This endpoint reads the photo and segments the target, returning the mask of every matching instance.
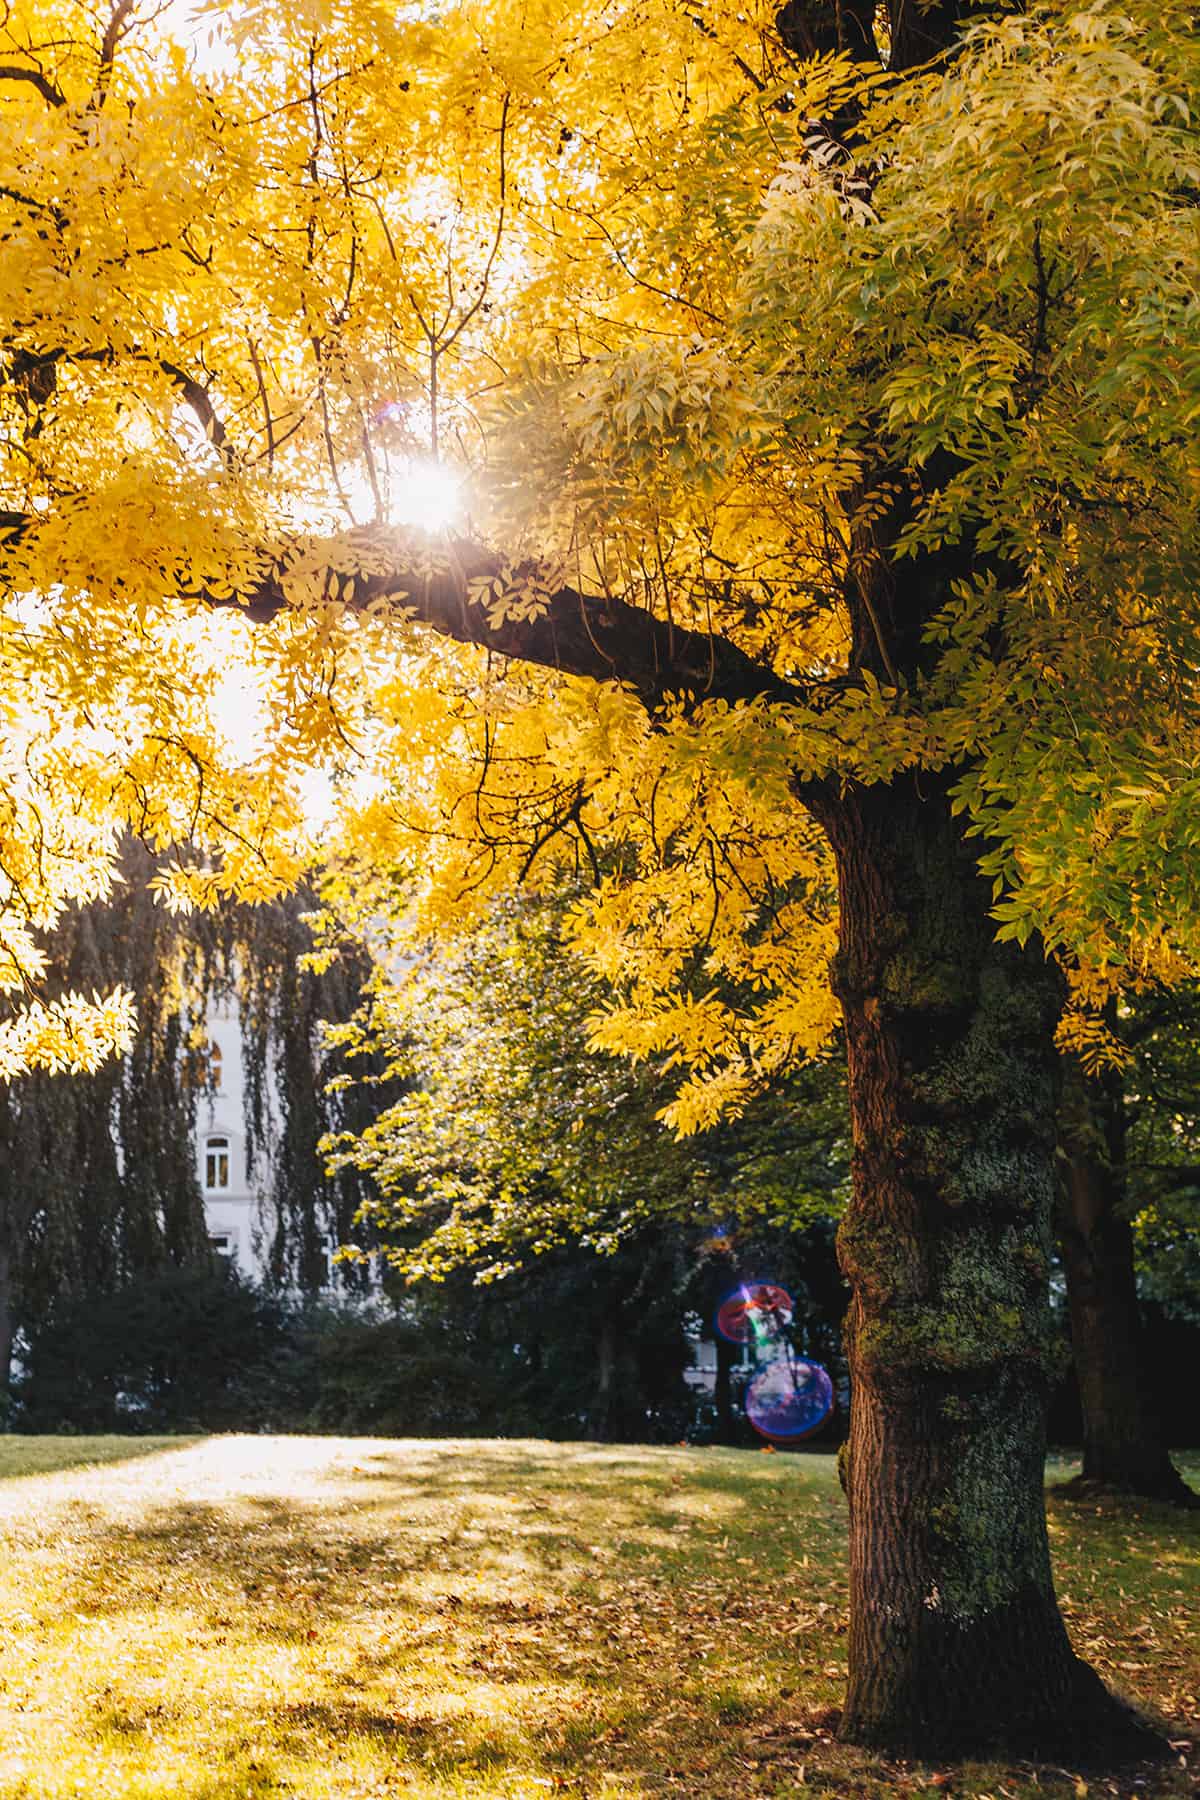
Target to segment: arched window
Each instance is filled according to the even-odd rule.
[[[230,1166],[229,1139],[224,1136],[213,1136],[206,1139],[205,1152],[205,1168],[204,1185],[207,1192],[228,1189],[230,1182]]]
[[[207,1084],[213,1092],[219,1093],[222,1085],[222,1052],[220,1046],[214,1041],[210,1041],[207,1050]]]

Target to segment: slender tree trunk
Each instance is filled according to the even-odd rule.
[[[887,787],[851,787],[831,803],[826,821],[840,868],[841,946],[833,974],[845,1015],[855,1149],[853,1201],[839,1235],[839,1254],[852,1291],[846,1338],[854,1394],[846,1473],[851,1533],[850,1672],[841,1734],[849,1741],[925,1756],[986,1751],[1059,1756],[1158,1747],[1070,1647],[1053,1592],[1043,1498],[1044,1418],[1055,1353],[1048,1297],[1056,1126],[1056,976],[1036,951],[995,944],[989,893],[939,782],[900,778]]]
[[[734,1421],[732,1376],[737,1354],[736,1348],[718,1333],[715,1338],[716,1358],[716,1368],[714,1388],[714,1401],[716,1416],[716,1426],[715,1437],[718,1444],[729,1447],[735,1444],[737,1435]]]
[[[1127,1214],[1124,1095],[1122,1079],[1116,1071],[1089,1082],[1074,1063],[1065,1063],[1061,1134],[1068,1159],[1059,1197],[1058,1222],[1084,1431],[1082,1475],[1060,1492],[1085,1494],[1102,1487],[1200,1508],[1200,1500],[1171,1463],[1155,1401],[1146,1382],[1134,1269],[1132,1233]]]
[[[606,1312],[601,1322],[597,1345],[597,1376],[595,1393],[588,1423],[588,1438],[592,1441],[603,1442],[611,1440],[614,1434],[618,1356],[617,1324],[611,1312]]]

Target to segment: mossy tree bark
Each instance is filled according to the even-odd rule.
[[[845,1013],[854,1137],[854,1196],[839,1237],[839,1255],[853,1291],[846,1336],[854,1392],[846,1474],[851,1523],[850,1677],[841,1733],[846,1740],[924,1756],[988,1751],[1059,1756],[1148,1747],[1152,1741],[1070,1648],[1053,1592],[1043,1500],[1044,1418],[1055,1353],[1048,1298],[1056,1125],[1056,976],[1038,952],[995,943],[988,888],[950,810],[945,784],[905,777],[888,786],[852,787],[830,806],[827,823],[840,867],[841,946],[833,974]]]
[[[1065,1065],[1061,1131],[1066,1160],[1059,1196],[1058,1223],[1084,1429],[1083,1464],[1080,1480],[1062,1491],[1087,1493],[1101,1487],[1196,1508],[1200,1500],[1171,1463],[1156,1398],[1150,1391],[1143,1359],[1126,1180],[1124,1087],[1118,1071],[1089,1081],[1072,1062]]]

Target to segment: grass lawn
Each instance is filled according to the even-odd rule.
[[[885,1763],[831,1742],[845,1664],[845,1516],[831,1457],[505,1441],[457,1442],[267,1438],[159,1440],[0,1438],[0,1532],[6,1541],[0,1581],[0,1798],[207,1800],[291,1795],[301,1800],[383,1800],[689,1797],[954,1794],[965,1796],[1185,1796],[1196,1792],[1191,1739],[1200,1734],[1200,1519],[1152,1506],[1050,1505],[1059,1587],[1076,1643],[1106,1676],[1171,1724],[1185,1766],[1119,1775],[973,1765],[948,1771]]]

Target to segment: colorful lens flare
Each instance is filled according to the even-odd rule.
[[[791,1322],[794,1315],[794,1302],[787,1290],[777,1284],[749,1283],[738,1288],[723,1301],[716,1315],[716,1329],[728,1341],[737,1343],[758,1342],[778,1337]]]
[[[811,1435],[833,1411],[834,1393],[831,1377],[822,1365],[797,1359],[791,1353],[771,1360],[751,1381],[746,1397],[746,1414],[756,1431],[768,1439],[793,1441]]]
[[[793,1442],[814,1433],[834,1410],[835,1398],[832,1380],[824,1366],[797,1357],[789,1335],[797,1307],[789,1291],[774,1282],[746,1282],[723,1299],[715,1318],[716,1331],[729,1342],[750,1345],[755,1371],[745,1395],[745,1414],[759,1435],[773,1442]]]

